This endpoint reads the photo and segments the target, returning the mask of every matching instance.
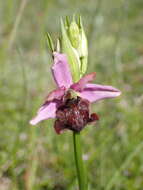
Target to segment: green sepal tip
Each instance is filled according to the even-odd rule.
[[[54,52],[54,45],[51,37],[49,33],[48,32],[46,33],[48,46],[51,51]]]

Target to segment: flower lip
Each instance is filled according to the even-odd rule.
[[[66,100],[64,104],[59,107],[58,108],[56,112],[56,119],[54,127],[57,133],[60,134],[63,130],[68,129],[76,132],[80,132],[87,124],[93,122],[97,120],[99,120],[99,118],[96,113],[94,113],[90,115],[89,110],[89,102],[86,100],[79,97],[75,98],[71,98]]]

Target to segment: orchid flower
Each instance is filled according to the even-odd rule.
[[[44,103],[38,111],[37,116],[30,121],[30,125],[35,125],[43,120],[46,120],[52,118],[56,118],[55,127],[56,133],[60,133],[66,128],[73,130],[79,131],[82,129],[82,126],[77,129],[75,127],[71,128],[71,126],[64,125],[62,122],[65,122],[65,117],[69,119],[72,124],[79,123],[75,126],[85,125],[89,122],[93,121],[98,120],[98,116],[94,113],[94,114],[89,115],[89,104],[104,99],[109,98],[113,98],[118,96],[122,93],[119,90],[111,86],[102,85],[89,83],[94,80],[95,76],[95,72],[88,74],[84,76],[77,82],[73,83],[71,74],[66,55],[58,53],[59,52],[54,52],[53,55],[54,63],[52,67],[52,74],[58,88],[49,93]],[[74,91],[74,97],[76,96],[76,98],[71,98],[71,95]],[[80,114],[82,114],[82,122],[81,118]],[[79,117],[78,120],[76,120],[76,117]],[[73,108],[74,112],[72,110]]]

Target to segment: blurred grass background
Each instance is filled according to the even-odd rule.
[[[89,181],[89,190],[143,190],[143,184],[143,97],[143,0],[69,0],[42,0],[38,1],[34,0],[6,0],[0,2],[0,108],[0,190],[70,190],[77,189],[77,184],[73,153],[72,136],[72,132],[67,132],[59,136],[55,134],[53,127],[53,121],[46,121],[40,124],[39,127],[33,127],[28,124],[29,120],[33,117],[46,94],[55,87],[50,71],[51,61],[50,55],[46,47],[45,32],[51,33],[53,38],[57,37],[60,31],[59,18],[62,16],[78,13],[82,15],[87,36],[89,40],[89,63],[88,72],[97,71],[96,83],[107,84],[117,87],[122,91],[122,97],[112,100],[106,100],[98,103],[93,106],[93,110],[100,115],[100,122],[95,126],[88,126],[82,133],[82,138],[84,149],[84,157],[87,168]]]

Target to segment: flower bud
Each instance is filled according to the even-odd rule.
[[[70,65],[74,82],[78,81],[80,77],[80,64],[81,64],[79,56],[77,50],[73,47],[69,38],[67,32],[66,28],[62,20],[61,21],[61,28],[62,36],[61,41],[62,49],[62,53],[65,53],[67,55],[68,61]]]
[[[69,27],[69,36],[72,46],[77,49],[79,45],[80,41],[79,27],[78,26],[75,21],[72,21]]]
[[[83,27],[81,19],[81,17],[79,17],[78,25],[76,22],[74,17],[73,16],[73,20],[70,24],[68,17],[66,17],[65,24],[64,26],[63,21],[61,21],[62,37],[62,52],[65,53],[68,57],[69,64],[71,65],[71,69],[74,77],[76,81],[86,72],[87,68],[88,50],[87,40],[86,37]]]
[[[87,69],[88,53],[88,45],[87,40],[83,27],[81,17],[79,17],[79,26],[80,42],[78,48],[78,52],[80,59],[81,63],[81,67],[80,69],[82,74],[83,74],[85,73]]]

